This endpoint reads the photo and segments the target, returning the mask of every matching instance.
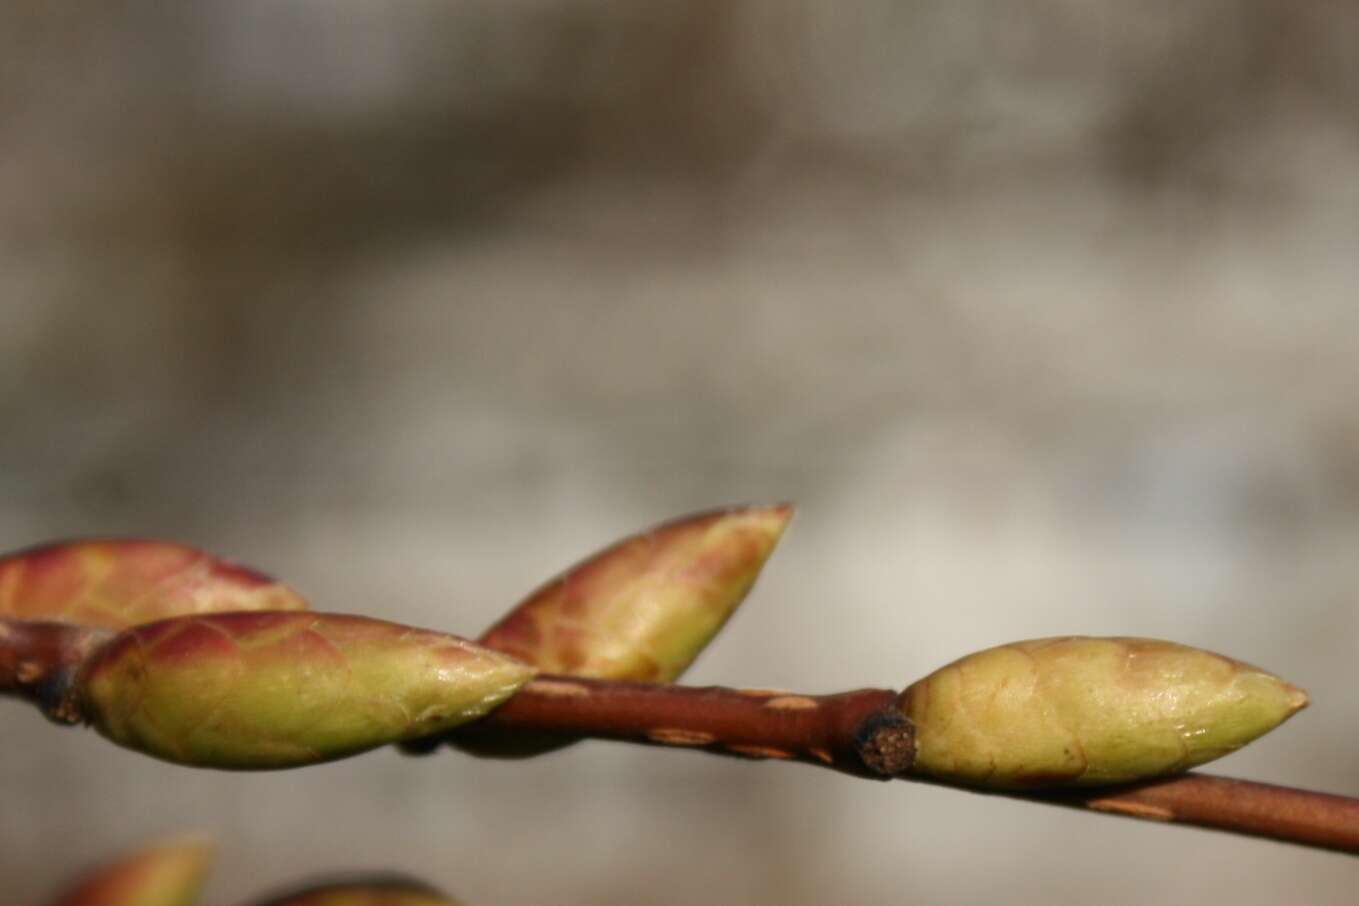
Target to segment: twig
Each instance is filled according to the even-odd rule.
[[[1359,799],[1319,792],[1195,772],[1126,787],[1068,795],[1029,796],[1025,798],[1135,818],[1185,824],[1359,855]]]
[[[798,760],[861,777],[936,781],[910,774],[914,756],[914,726],[898,711],[896,691],[868,689],[818,697],[774,690],[751,690],[621,682],[544,674],[527,684],[509,701],[476,724],[454,731],[453,742],[479,738],[516,740],[547,734],[565,738],[603,738],[653,745],[695,748],[743,757]],[[1118,788],[998,793],[1004,796],[1148,820],[1186,824],[1359,855],[1359,799],[1198,773],[1192,773]],[[76,723],[81,717],[70,680],[81,662],[108,634],[71,625],[0,618],[0,692],[12,692],[34,701],[54,720]]]
[[[524,687],[505,704],[472,727],[495,731],[511,730],[619,740],[653,745],[701,748],[740,757],[800,760],[859,776],[887,779],[908,769],[914,758],[913,726],[896,707],[898,692],[870,688],[833,695],[808,696],[774,690],[752,690],[622,682],[543,674]]]
[[[474,727],[501,731],[540,732],[694,748],[758,758],[774,757],[818,764],[859,776],[935,781],[910,774],[913,746],[911,726],[896,711],[896,694],[888,690],[867,690],[827,696],[806,696],[789,693],[624,683],[543,675]],[[1003,792],[998,795],[1147,820],[1185,824],[1359,855],[1359,799],[1200,773],[1191,773],[1122,787],[1032,792]]]

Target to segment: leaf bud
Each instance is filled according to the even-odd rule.
[[[722,627],[747,594],[794,513],[791,505],[742,507],[686,517],[626,539],[589,558],[540,587],[480,638],[482,644],[513,655],[545,672],[618,680],[668,682],[677,679]]]
[[[172,616],[243,610],[305,610],[308,604],[292,590],[265,575],[180,544],[146,540],[119,539],[61,542],[27,549],[0,558],[0,617],[64,622],[115,630]]]
[[[1230,753],[1280,724],[1307,704],[1306,693],[1268,672],[1217,654],[1169,642],[1131,638],[1058,637],[1013,643],[971,654],[940,669],[909,687],[900,698],[901,709],[916,725],[916,758],[912,771],[954,782],[991,788],[1028,789],[1051,786],[1112,784],[1180,772]]]
[[[81,712],[98,731],[116,743],[175,763],[231,769],[270,769],[309,764],[339,758],[378,746],[440,732],[483,716],[514,693],[535,671],[529,666],[458,637],[357,616],[298,612],[238,612],[169,619],[124,630],[91,655],[78,677]]]

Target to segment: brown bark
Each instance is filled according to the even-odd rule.
[[[1359,855],[1359,799],[1195,772],[1121,788],[1082,793],[1065,801],[1059,796],[1052,801],[1085,809],[1143,819],[1191,825]]]
[[[821,765],[859,776],[886,778],[908,769],[915,753],[911,728],[896,706],[897,693],[890,690],[867,689],[833,695],[809,696],[772,690],[747,690],[621,682],[542,674],[479,724],[492,731],[515,730],[621,740],[654,745],[700,748],[740,757],[797,760]]]
[[[887,690],[866,690],[826,696],[802,696],[795,693],[624,683],[544,675],[525,686],[514,698],[471,729],[483,727],[504,737],[520,733],[550,733],[703,749],[729,754],[790,759],[820,765],[859,776],[910,778],[912,748],[911,727],[896,720],[896,694]],[[1015,798],[1147,820],[1190,825],[1359,855],[1359,799],[1199,773],[1190,773],[1122,787],[999,794]]]

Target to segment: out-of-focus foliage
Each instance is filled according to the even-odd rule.
[[[58,896],[50,906],[194,906],[212,860],[213,846],[200,839],[181,839],[147,847],[97,869]]]

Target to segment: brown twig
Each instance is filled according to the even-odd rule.
[[[512,730],[620,740],[655,745],[705,749],[741,757],[791,759],[817,764],[855,775],[887,779],[907,769],[914,758],[913,728],[896,707],[897,692],[870,688],[833,695],[807,696],[773,690],[748,690],[622,682],[542,674],[477,725],[492,731]]]
[[[914,757],[914,728],[897,708],[897,692],[873,688],[820,697],[776,691],[619,682],[542,674],[480,723],[455,731],[455,742],[476,734],[510,740],[548,734],[566,738],[604,738],[654,745],[694,748],[750,758],[780,758],[817,764],[860,777],[918,779],[909,773]],[[1359,855],[1359,799],[1198,773],[1192,773],[1118,788],[1064,790],[1000,795],[1141,819],[1186,824]],[[84,657],[107,636],[103,632],[75,626],[0,618],[0,692],[16,693],[37,703],[52,719],[72,723],[80,718],[69,684]]]
[[[525,686],[516,696],[476,726],[501,732],[551,733],[701,749],[758,758],[774,757],[818,764],[859,776],[924,780],[910,774],[913,750],[912,728],[896,709],[896,693],[886,690],[866,690],[826,696],[806,696],[790,693],[627,683],[544,675]],[[999,795],[1147,820],[1179,823],[1359,855],[1359,799],[1199,773],[1191,773],[1123,787],[1024,793],[1006,792]]]
[[[1102,812],[1143,819],[1191,825],[1359,855],[1359,799],[1195,772],[1130,786],[1076,794],[1025,797]]]

